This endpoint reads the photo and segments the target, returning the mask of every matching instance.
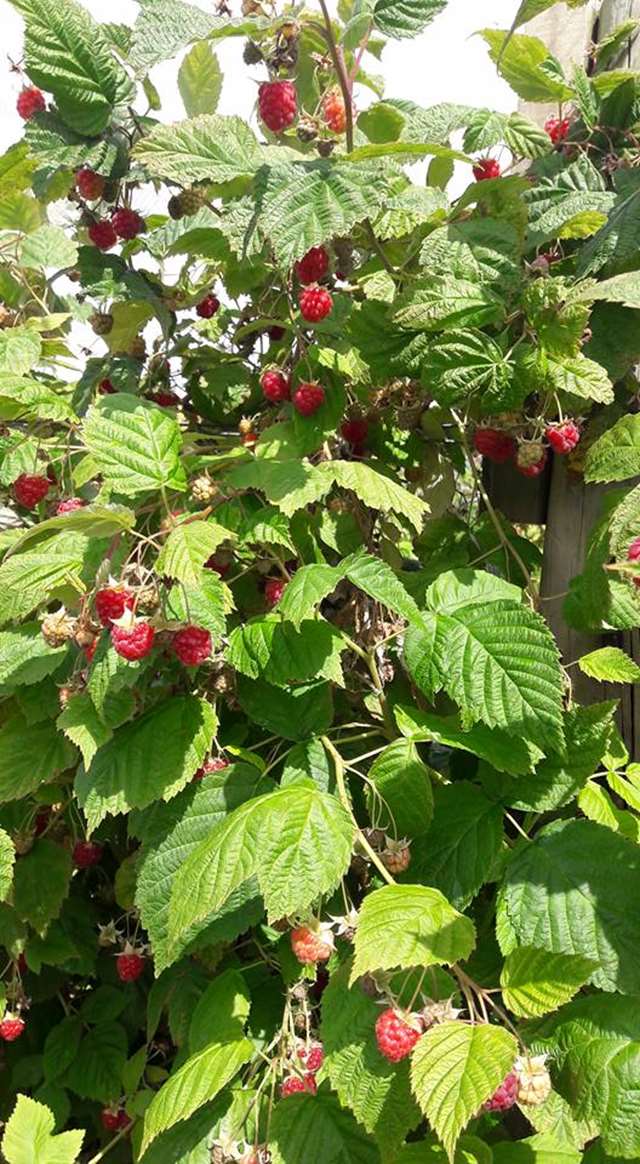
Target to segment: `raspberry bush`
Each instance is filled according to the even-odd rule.
[[[425,109],[381,90],[377,62],[387,40],[422,35],[447,0],[340,0],[335,18],[320,4],[218,3],[214,12],[176,0],[144,0],[133,28],[95,22],[77,0],[12,0],[25,19],[25,58],[14,92],[25,135],[1,159],[0,299],[0,1116],[6,1164],[210,1164],[612,1163],[639,1159],[640,768],[619,734],[611,685],[586,707],[574,699],[576,668],[600,684],[637,683],[640,668],[614,637],[640,627],[640,424],[635,368],[640,358],[637,76],[604,66],[633,30],[626,24],[568,76],[525,25],[553,0],[523,0],[513,30],[482,32],[496,66],[520,98],[551,106],[538,119],[449,104]],[[523,498],[546,489],[551,475],[575,489],[609,488],[569,593],[552,597],[572,629],[610,637],[583,658],[561,657],[540,595],[541,529],[508,521],[496,503],[496,479]],[[215,111],[222,82],[215,44],[239,36],[257,104],[251,124]],[[176,57],[184,119],[167,125],[153,85],[152,68]]]

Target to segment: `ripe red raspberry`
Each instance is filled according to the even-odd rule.
[[[133,609],[135,602],[135,596],[123,587],[108,587],[100,590],[96,593],[95,602],[96,613],[101,624],[105,626],[122,617],[126,610]]]
[[[289,378],[282,372],[276,369],[268,369],[261,376],[260,383],[264,396],[273,403],[280,403],[286,400],[290,399],[291,389],[291,383]]]
[[[214,570],[218,574],[220,578],[224,578],[228,574],[231,567],[231,562],[221,562],[214,553],[205,563],[205,568]]]
[[[348,442],[354,449],[361,450],[365,447],[368,434],[369,425],[365,418],[355,418],[344,421],[341,427],[341,434],[344,440]]]
[[[297,1049],[297,1057],[299,1061],[308,1073],[315,1074],[319,1071],[323,1064],[324,1060],[324,1048],[322,1043],[315,1041],[308,1045],[303,1045]]]
[[[87,503],[84,499],[73,497],[59,502],[56,508],[56,515],[62,515],[73,512],[85,507]]]
[[[98,391],[102,394],[115,394],[117,391],[116,387],[113,384],[107,377],[99,382]]]
[[[322,104],[322,116],[324,121],[333,132],[337,134],[341,134],[345,132],[347,121],[346,109],[344,100],[339,89],[333,89],[325,95]]]
[[[295,271],[301,284],[306,285],[320,282],[328,273],[330,264],[329,254],[324,246],[317,246],[310,249],[304,257],[295,264]]]
[[[197,666],[211,657],[211,637],[210,632],[203,628],[195,626],[186,626],[174,634],[172,642],[172,649],[180,661],[186,666]]]
[[[81,196],[87,200],[93,201],[101,198],[105,187],[105,179],[102,175],[98,174],[89,168],[83,167],[76,172],[75,177],[75,185],[78,192]]]
[[[46,102],[43,94],[37,87],[25,87],[18,96],[16,107],[18,113],[23,120],[29,120],[36,114],[46,109]]]
[[[315,323],[320,322],[332,312],[333,306],[333,299],[330,293],[325,289],[316,285],[312,285],[303,291],[300,298],[300,309],[303,319],[308,322]]]
[[[317,1092],[317,1084],[313,1074],[307,1074],[303,1078],[296,1076],[290,1076],[284,1080],[281,1086],[280,1091],[281,1098],[286,1098],[295,1094],[306,1093],[315,1095]]]
[[[291,81],[278,81],[266,82],[260,85],[258,101],[260,117],[269,130],[275,133],[280,133],[291,125],[295,121],[297,114],[297,96],[295,87]]]
[[[302,382],[294,393],[292,398],[293,406],[300,415],[307,417],[313,415],[323,405],[325,398],[325,393],[323,388],[316,383],[306,382]]]
[[[221,771],[229,767],[229,762],[221,757],[211,758],[200,768],[196,772],[192,781],[200,781],[208,775],[218,771]]]
[[[98,645],[99,640],[97,637],[93,642],[84,646],[83,649],[86,659],[89,664],[92,662],[94,656]]]
[[[299,962],[310,965],[328,960],[333,951],[334,945],[330,927],[325,927],[318,925],[317,927],[301,926],[291,931],[290,937],[292,950]]]
[[[512,459],[516,452],[516,443],[508,434],[499,430],[487,427],[477,429],[474,435],[474,447],[481,455],[494,462],[500,464]]]
[[[48,492],[51,484],[47,477],[40,475],[22,474],[13,482],[13,491],[17,502],[24,507],[31,509],[35,508]]]
[[[146,229],[146,222],[135,210],[125,207],[115,210],[111,217],[111,224],[118,238],[125,240],[132,240]]]
[[[116,968],[118,976],[123,983],[136,981],[144,971],[145,963],[145,959],[142,954],[131,947],[127,944],[124,951],[116,957]]]
[[[400,1012],[390,1008],[382,1013],[378,1018],[375,1025],[375,1032],[378,1049],[385,1058],[391,1062],[398,1062],[409,1056],[421,1034],[420,1030],[416,1029],[405,1020]]]
[[[103,851],[103,846],[95,842],[87,841],[78,841],[74,846],[72,854],[72,860],[77,869],[86,869],[98,863],[101,859]]]
[[[501,177],[501,168],[499,163],[496,159],[490,158],[485,158],[478,161],[473,167],[473,174],[477,182],[489,179],[495,179]]]
[[[279,602],[286,587],[286,583],[283,579],[271,578],[266,581],[264,590],[266,602],[269,608],[275,607]]]
[[[569,118],[558,118],[551,116],[545,122],[544,128],[553,144],[556,145],[564,141],[568,136],[571,126],[571,122]]]
[[[103,251],[107,251],[116,245],[118,240],[115,230],[111,222],[107,220],[100,220],[91,224],[88,229],[88,236],[91,242],[99,249]]]
[[[640,562],[640,536],[632,541],[628,548],[627,555],[627,560],[633,563]],[[632,576],[633,584],[640,589],[640,576]]]
[[[0,1039],[8,1042],[12,1042],[18,1039],[24,1032],[26,1025],[25,1021],[21,1018],[10,1013],[6,1013],[4,1018],[0,1023]]]
[[[518,1094],[518,1076],[512,1072],[506,1078],[494,1094],[483,1106],[483,1110],[489,1112],[502,1112],[510,1109],[516,1102]]]
[[[204,319],[210,319],[216,314],[220,307],[220,301],[213,293],[209,293],[196,305],[196,312],[198,316]]]
[[[160,391],[151,394],[149,398],[151,401],[160,407],[177,407],[180,402],[179,397],[170,390]]]
[[[126,1112],[122,1109],[106,1108],[101,1113],[101,1122],[106,1131],[115,1132],[122,1129],[127,1126],[130,1122]]]
[[[581,435],[580,430],[574,422],[569,420],[561,424],[554,425],[547,428],[545,434],[548,441],[555,452],[560,455],[565,455],[569,453],[576,447],[580,440]]]
[[[111,641],[116,652],[122,657],[130,661],[137,661],[147,656],[152,649],[155,636],[155,629],[143,620],[128,626],[120,626],[113,624],[111,630]]]

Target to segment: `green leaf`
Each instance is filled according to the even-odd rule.
[[[279,621],[277,614],[254,619],[234,629],[229,636],[229,643],[226,654],[227,662],[237,671],[253,679],[260,679],[277,686],[288,687],[297,682],[305,683],[315,678],[323,677],[341,686],[344,684],[341,662],[341,655],[348,645],[346,638],[330,623],[322,619],[305,621],[296,629],[291,623]]]
[[[613,387],[605,368],[580,353],[576,355],[561,356],[547,354],[546,369],[554,392],[565,392],[580,398],[605,404],[612,403],[614,399]]]
[[[57,917],[69,889],[72,867],[70,854],[65,848],[48,840],[39,838],[31,849],[17,864],[14,875],[14,906],[22,920],[28,921],[38,933],[43,933],[51,920]]]
[[[385,969],[399,969],[451,963],[468,958],[475,945],[475,929],[473,923],[455,910],[438,890],[416,885],[389,885],[368,895],[361,906],[355,941],[355,957],[351,981],[370,971]]]
[[[102,1022],[91,1028],[82,1038],[75,1057],[62,1080],[64,1084],[83,1098],[106,1103],[111,1102],[120,1095],[122,1074],[127,1058],[127,1036],[125,1028],[117,1022]]]
[[[488,45],[491,58],[496,65],[500,74],[520,98],[532,102],[554,102],[570,100],[573,96],[573,92],[563,79],[559,66],[542,41],[535,37],[520,35],[513,36],[509,32],[493,29],[483,29],[480,34]]]
[[[269,27],[263,19],[230,19],[225,16],[210,15],[191,4],[183,3],[179,0],[154,0],[151,4],[145,2],[135,24],[131,60],[133,66],[140,75],[144,75],[155,64],[172,58],[181,49],[195,40],[216,39],[228,36],[251,35],[262,27]]]
[[[206,41],[198,41],[183,60],[178,73],[178,86],[187,115],[191,118],[201,115],[215,113],[222,88],[222,74],[217,56]]]
[[[0,564],[0,625],[21,620],[43,602],[49,603],[71,585],[78,590],[82,589],[80,574],[88,544],[85,538],[74,534],[61,534],[42,547],[22,553],[13,553]]]
[[[4,829],[0,829],[0,902],[5,900],[12,882],[15,853],[14,845],[9,835]]]
[[[231,182],[239,178],[251,178],[263,162],[262,150],[252,130],[242,119],[209,113],[178,123],[156,126],[149,135],[141,139],[135,147],[134,156],[152,176],[185,183],[206,180],[220,184]]]
[[[602,647],[583,656],[578,660],[578,665],[583,673],[599,681],[615,683],[633,683],[640,680],[640,666],[622,650],[616,647]]]
[[[359,550],[343,562],[342,567],[349,581],[391,611],[405,619],[411,624],[423,626],[423,619],[418,607],[392,569],[387,563],[371,554]]]
[[[75,512],[45,519],[24,532],[12,548],[11,553],[21,552],[27,547],[31,548],[43,541],[49,541],[52,535],[59,532],[76,531],[86,537],[111,538],[117,533],[132,529],[135,524],[135,513],[130,509],[118,505],[100,504],[95,502]]]
[[[397,738],[374,761],[368,773],[367,801],[373,826],[399,838],[406,837],[410,838],[419,837],[429,829],[433,813],[433,795],[430,771],[420,758],[417,747],[411,740]]]
[[[365,463],[333,461],[319,467],[319,473],[332,478],[338,486],[353,491],[362,503],[384,513],[392,513],[403,518],[411,524],[416,531],[420,531],[429,508],[422,500],[389,477],[384,476]]]
[[[202,763],[217,729],[217,718],[211,705],[193,695],[182,695],[153,706],[140,717],[120,728],[95,756],[87,772],[78,775],[76,791],[92,830],[107,816],[124,812],[132,808],[143,808],[157,799],[169,800],[185,787]]]
[[[375,1001],[367,996],[358,984],[349,987],[350,966],[345,964],[333,973],[322,999],[322,1021],[320,1033],[325,1053],[323,1076],[328,1079],[344,1107],[350,1109],[366,1131],[374,1135],[379,1145],[392,1152],[404,1138],[407,1132],[419,1123],[421,1116],[410,1091],[408,1065],[391,1065],[380,1055],[375,1038],[375,1023],[380,1011]]]
[[[251,999],[249,991],[243,977],[237,970],[231,969],[225,971],[209,984],[199,999],[191,1018],[189,1034],[189,1049],[192,1054],[204,1049],[209,1043],[215,1042],[219,1043],[231,1040],[241,1035],[250,1013]]]
[[[448,0],[375,0],[373,11],[374,26],[385,35],[395,38],[413,37],[421,32],[446,6]]]
[[[305,620],[310,619],[322,601],[333,592],[344,576],[343,569],[319,563],[300,567],[287,584],[277,608],[284,619],[290,621],[295,628],[299,629]]]
[[[101,718],[88,692],[79,692],[70,699],[56,721],[57,725],[81,752],[85,767],[89,767],[96,753],[112,737],[112,730]]]
[[[83,426],[83,436],[87,449],[94,459],[98,471],[113,490],[128,496],[157,490],[164,487],[183,491],[187,482],[180,461],[181,435],[177,421],[156,405],[127,394],[118,394],[104,398],[89,410]]]
[[[593,275],[606,266],[611,270],[619,269],[631,262],[637,253],[640,224],[640,191],[634,191],[627,197],[622,197],[615,205],[601,229],[585,244],[580,253],[577,266],[579,275]],[[629,291],[635,289],[634,296],[637,300],[637,273],[633,271],[634,278],[628,277]],[[620,290],[627,290],[627,279],[620,286]],[[605,297],[608,298],[612,290],[605,287]]]
[[[50,1028],[45,1039],[43,1055],[43,1062],[45,1081],[50,1084],[56,1082],[66,1071],[70,1066],[75,1058],[83,1033],[83,1022],[77,1014],[65,1018],[56,1025]]]
[[[48,268],[52,268],[57,271],[63,268],[73,267],[77,261],[78,253],[77,245],[69,238],[61,228],[45,224],[24,239],[20,248],[20,260],[25,267],[44,271]]]
[[[296,1096],[278,1104],[275,1109],[270,1128],[270,1147],[273,1164],[308,1164],[310,1144],[317,1159],[335,1164],[382,1164],[380,1153],[374,1141],[366,1133],[349,1112],[344,1110],[332,1095],[322,1092],[316,1096]]]
[[[424,712],[398,705],[394,710],[401,733],[417,742],[435,742],[450,748],[462,750],[487,760],[498,771],[519,774],[532,771],[536,762],[541,758],[542,752],[527,741],[518,739],[496,729],[490,729],[481,724],[476,725],[467,730],[463,728],[456,717],[447,717]]]
[[[528,947],[518,947],[507,956],[501,975],[500,982],[504,1001],[509,1010],[521,1017],[530,1018],[542,1015],[557,1009],[569,1001],[588,980],[596,967],[593,961],[580,955],[551,954],[547,951]]]
[[[24,1095],[19,1094],[13,1111],[6,1124],[1,1146],[3,1155],[8,1164],[75,1164],[81,1149],[84,1136],[84,1130],[68,1131],[54,1136],[55,1120],[49,1108]]]
[[[370,142],[379,144],[398,140],[405,123],[405,117],[399,110],[383,101],[374,104],[368,109],[359,114],[357,121],[358,128],[363,132]]]
[[[0,375],[0,417],[5,420],[24,419],[46,419],[60,421],[75,419],[73,411],[64,399],[48,386],[22,376],[15,376],[5,372]]]
[[[333,706],[331,685],[326,682],[313,683],[290,689],[275,687],[263,681],[250,680],[239,674],[237,681],[237,695],[242,709],[251,720],[287,740],[299,741],[326,731],[333,721]]]
[[[3,329],[0,333],[0,373],[10,373],[14,375],[26,375],[40,359],[42,344],[40,335],[32,328],[25,326],[17,326],[12,328]]]
[[[100,134],[109,122],[115,105],[132,98],[132,88],[126,73],[111,51],[108,39],[83,6],[73,0],[61,4],[56,0],[14,0],[14,5],[26,18],[25,50],[27,71],[32,82],[53,94],[58,109],[64,121],[73,129],[87,136]]]
[[[518,1052],[518,1045],[513,1035],[504,1028],[485,1024],[471,1026],[459,1021],[452,1021],[435,1026],[419,1040],[412,1057],[411,1079],[414,1092],[423,1112],[452,1159],[455,1147],[460,1134],[511,1071]]]
[[[219,640],[226,631],[226,615],[232,606],[231,593],[214,572],[207,572],[207,576],[202,577],[199,585],[191,586],[180,583],[172,588],[167,595],[165,611],[167,618],[183,623],[192,623],[209,631],[215,640]]]
[[[436,338],[427,351],[422,367],[422,381],[428,383],[434,397],[441,405],[455,405],[470,398],[473,393],[485,394],[485,406],[493,397],[499,403],[507,391],[512,377],[512,366],[497,342],[480,331],[462,330]]]
[[[492,290],[467,279],[446,276],[430,280],[428,285],[419,286],[400,295],[395,303],[392,315],[393,322],[403,330],[428,332],[465,327],[481,327],[486,324],[497,323],[504,314],[504,306]]]
[[[579,284],[573,297],[578,301],[584,300],[588,302],[603,301],[621,304],[630,308],[640,308],[640,273],[632,271],[603,281],[597,284],[588,283],[581,293]]]
[[[230,1081],[253,1054],[253,1044],[242,1035],[225,1043],[211,1044],[190,1057],[167,1081],[155,1095],[145,1114],[143,1138],[141,1148],[141,1153],[163,1132],[186,1119],[204,1104],[210,1102]]]
[[[514,22],[513,27],[515,29],[528,22],[555,5],[558,0],[521,0]],[[577,8],[586,3],[586,0],[565,0],[571,8]]]
[[[592,444],[587,451],[585,466],[585,480],[589,483],[620,481],[640,475],[640,416],[636,414],[626,414]]]
[[[640,852],[636,846],[602,826],[586,820],[557,821],[539,833],[534,842],[514,852],[506,871],[499,901],[499,915],[513,938],[505,953],[518,944],[536,946],[552,953],[579,954],[599,965],[589,980],[600,989],[632,994],[640,990],[640,971],[633,953],[640,938],[640,922],[631,904],[640,890]]]
[[[215,828],[182,866],[173,884],[170,914],[170,938],[175,944],[197,924],[201,926],[217,914],[237,887],[256,875],[270,919],[304,911],[320,895],[334,889],[349,864],[354,829],[350,818],[337,800],[313,787],[296,784],[250,801],[235,810]]]
[[[169,963],[168,933],[171,890],[178,872],[210,831],[222,822],[229,813],[256,794],[260,780],[259,772],[248,765],[236,764],[220,772],[212,773],[203,781],[190,786],[168,803],[154,806],[142,832],[143,848],[137,867],[136,903],[153,947],[156,973],[160,973]],[[202,941],[231,940],[259,918],[262,910],[261,902],[256,902],[257,886],[251,894],[251,887],[232,894],[227,907],[204,935]]]
[[[427,833],[412,845],[411,876],[423,883],[436,887],[458,908],[464,908],[492,875],[493,867],[503,845],[503,814],[501,806],[493,803],[474,785],[466,781],[462,781],[436,789],[433,821]]]
[[[20,799],[35,791],[39,785],[50,780],[73,763],[76,752],[55,729],[55,725],[49,720],[39,723],[32,723],[17,713],[5,716],[5,721],[0,728],[0,803]]]
[[[493,1151],[493,1164],[578,1164],[584,1159],[580,1151],[556,1139],[551,1135],[541,1134],[513,1143],[495,1144]]]
[[[201,582],[204,564],[227,537],[229,533],[215,522],[197,520],[181,523],[174,527],[169,534],[158,557],[156,568],[158,573],[178,580],[187,586],[196,587]]]
[[[59,668],[67,653],[67,646],[51,647],[43,638],[39,623],[34,622],[0,632],[0,688],[12,688],[28,684],[33,684],[53,673]]]

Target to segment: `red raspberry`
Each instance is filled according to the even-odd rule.
[[[486,158],[478,161],[473,167],[473,175],[477,181],[481,181],[489,179],[495,179],[501,177],[501,168],[499,163],[496,159],[490,158]]]
[[[347,121],[346,109],[344,100],[339,89],[333,89],[325,95],[322,104],[322,112],[323,120],[334,133],[341,134],[345,132]]]
[[[306,382],[302,382],[294,393],[292,399],[294,407],[299,414],[306,417],[313,415],[323,405],[325,398],[325,393],[323,388],[316,383]]]
[[[580,440],[581,435],[580,430],[574,421],[567,421],[563,423],[548,427],[545,434],[548,441],[555,452],[560,455],[565,455],[569,453],[576,447]]]
[[[196,771],[192,781],[201,781],[206,776],[215,772],[224,770],[229,766],[229,762],[221,757],[210,758],[201,768]]]
[[[80,498],[73,497],[59,502],[56,508],[56,515],[62,515],[68,513],[74,512],[86,506],[87,502]]]
[[[52,809],[47,806],[38,810],[34,822],[34,833],[36,837],[43,835],[47,830],[52,814]]]
[[[37,87],[25,87],[18,96],[16,107],[18,113],[23,120],[29,120],[36,114],[46,109],[46,102],[43,94]]]
[[[329,928],[318,926],[312,929],[308,926],[301,926],[291,931],[290,937],[292,950],[299,962],[310,965],[328,960],[334,950],[333,939]]]
[[[317,1084],[313,1074],[307,1074],[302,1078],[295,1076],[290,1076],[284,1080],[281,1086],[280,1091],[281,1098],[286,1098],[295,1094],[306,1093],[315,1095],[317,1092]]]
[[[290,399],[291,389],[291,383],[289,378],[282,372],[276,369],[268,369],[261,376],[260,383],[264,396],[273,403],[278,403]]]
[[[638,537],[629,545],[627,553],[627,560],[630,562],[640,562],[640,537]],[[640,576],[632,576],[633,584],[640,589]]]
[[[343,422],[341,429],[341,434],[344,440],[348,442],[354,449],[363,449],[366,444],[369,426],[367,420],[363,418],[354,418]]]
[[[271,578],[266,581],[264,590],[266,602],[269,608],[275,607],[279,602],[286,587],[286,583],[283,579]]]
[[[83,167],[76,172],[75,177],[75,183],[78,193],[87,200],[93,201],[101,198],[105,187],[105,179],[102,175],[98,174],[89,168]]]
[[[526,464],[522,465],[516,462],[516,466],[519,472],[526,477],[535,478],[541,475],[545,468],[547,460],[547,456],[546,451],[537,463],[531,464]]]
[[[118,240],[115,230],[111,222],[107,220],[100,220],[91,224],[88,229],[88,235],[91,242],[99,249],[103,251],[107,251],[116,245]]]
[[[324,1060],[324,1050],[322,1042],[315,1042],[309,1043],[309,1046],[304,1045],[298,1048],[297,1053],[297,1057],[299,1061],[308,1073],[315,1074],[319,1071],[323,1064]]]
[[[13,483],[13,491],[17,502],[24,507],[31,509],[35,508],[48,492],[51,484],[47,477],[40,475],[21,474]]]
[[[333,306],[333,299],[330,293],[325,289],[316,285],[312,285],[303,291],[300,298],[300,309],[303,319],[308,322],[315,323],[320,322],[332,312]]]
[[[113,384],[107,377],[99,382],[98,391],[102,394],[115,394],[117,391],[116,387]]]
[[[125,1111],[121,1109],[107,1108],[101,1112],[101,1122],[106,1131],[115,1132],[129,1125],[130,1121]]]
[[[498,464],[504,463],[513,458],[516,452],[516,442],[506,433],[493,428],[478,428],[474,436],[474,447],[481,455]]]
[[[144,971],[145,963],[145,959],[143,955],[131,947],[127,944],[125,951],[118,955],[116,959],[116,968],[118,976],[123,983],[136,981]]]
[[[74,846],[72,853],[73,864],[79,869],[86,869],[98,863],[101,859],[103,852],[103,846],[95,842],[87,841],[78,841]]]
[[[179,398],[172,391],[169,390],[165,391],[159,391],[150,395],[149,399],[158,406],[163,407],[177,407],[180,402]]]
[[[330,263],[329,253],[322,245],[310,249],[304,257],[295,264],[296,274],[301,284],[306,285],[319,282],[328,274]]]
[[[220,578],[224,578],[228,574],[231,567],[231,562],[220,562],[214,553],[205,563],[205,568],[214,570],[218,574]]]
[[[550,116],[545,123],[544,128],[553,144],[556,145],[567,139],[571,126],[571,122],[569,118],[562,119]]]
[[[94,656],[98,645],[99,640],[97,637],[93,642],[89,644],[84,646],[83,649],[86,659],[89,664],[92,662]]]
[[[212,293],[210,293],[200,301],[196,307],[196,312],[198,316],[204,319],[210,319],[216,314],[220,307],[220,300]]]
[[[517,1100],[519,1084],[517,1075],[512,1072],[506,1078],[494,1094],[483,1106],[483,1110],[489,1112],[502,1112],[508,1110],[513,1107]]]
[[[260,117],[269,130],[275,133],[280,133],[291,125],[295,121],[297,114],[297,96],[295,87],[291,81],[278,81],[266,82],[260,85],[258,101]]]
[[[208,630],[195,626],[186,626],[174,634],[172,642],[172,649],[180,661],[186,666],[197,666],[211,657],[211,636]]]
[[[105,626],[122,617],[126,610],[132,610],[135,603],[135,597],[123,587],[108,587],[100,590],[96,593],[95,602],[96,613],[101,624]]]
[[[26,1025],[25,1021],[18,1016],[7,1013],[0,1023],[0,1039],[8,1042],[12,1042],[18,1039],[24,1032]]]
[[[120,656],[130,661],[137,661],[147,656],[152,649],[155,636],[155,630],[147,622],[141,621],[125,627],[114,624],[111,629],[111,640],[115,650]]]
[[[375,1026],[376,1039],[379,1050],[384,1057],[391,1062],[399,1062],[410,1054],[422,1033],[406,1022],[401,1013],[391,1008],[382,1013],[377,1020]]]
[[[132,240],[146,229],[146,222],[135,210],[125,207],[115,211],[111,217],[111,224],[118,238],[125,240]]]
[[[286,333],[285,329],[277,325],[272,325],[268,330],[268,334],[269,338],[275,342],[278,342],[283,339]]]

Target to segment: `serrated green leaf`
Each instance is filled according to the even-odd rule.
[[[627,414],[620,419],[591,445],[587,451],[585,466],[585,480],[589,483],[620,481],[640,475],[640,416],[636,414]]]
[[[558,72],[557,63],[543,42],[534,36],[514,35],[506,31],[484,28],[480,34],[488,45],[491,57],[503,77],[519,97],[529,102],[554,102],[570,100],[574,93]]]
[[[419,608],[402,583],[387,563],[371,554],[359,550],[343,562],[342,567],[349,581],[392,612],[404,618],[411,624],[422,626],[423,620]]]
[[[617,683],[633,683],[640,680],[640,666],[622,650],[616,647],[602,647],[583,656],[578,661],[578,665],[583,673],[599,681]]]
[[[78,774],[76,791],[92,830],[107,816],[125,812],[132,808],[142,808],[158,799],[171,799],[187,784],[202,763],[217,729],[217,718],[211,705],[193,695],[181,695],[152,707],[140,717],[116,731],[112,737],[96,754],[88,771]]]
[[[63,902],[68,893],[72,869],[71,856],[65,848],[48,840],[39,838],[29,852],[21,858],[15,869],[13,902],[19,916],[30,923],[37,932],[42,933],[50,921],[58,916]]]
[[[42,349],[42,341],[40,335],[33,329],[26,326],[18,326],[4,329],[0,333],[0,373],[10,373],[16,375],[26,375],[39,361]]]
[[[55,1121],[52,1112],[44,1105],[24,1095],[19,1094],[13,1111],[6,1124],[1,1146],[3,1155],[8,1164],[51,1164],[74,1164],[80,1152],[85,1134],[83,1130],[69,1131],[54,1136]]]
[[[514,1014],[527,1018],[539,1016],[558,1009],[572,998],[588,980],[596,967],[594,962],[580,955],[551,954],[547,951],[528,947],[519,947],[508,954],[501,975],[500,981],[504,1002]]]
[[[402,517],[410,523],[417,531],[421,529],[429,508],[425,502],[392,479],[379,473],[370,466],[364,463],[334,461],[318,467],[321,475],[333,478],[336,484],[345,489],[352,490],[363,504],[385,513],[392,513]]]
[[[217,915],[235,889],[256,875],[270,919],[304,911],[316,897],[334,888],[349,863],[354,828],[344,809],[336,799],[310,786],[294,785],[257,798],[236,809],[215,828],[184,864],[175,879],[171,896],[170,939],[175,947],[196,924],[201,926]]]
[[[74,531],[86,537],[106,538],[113,537],[116,533],[132,529],[135,524],[135,515],[133,511],[123,506],[93,503],[71,513],[45,519],[24,532],[11,550],[12,555],[22,551],[28,547],[32,549],[42,541],[49,541],[52,536],[59,532]]]
[[[0,730],[0,803],[19,799],[30,794],[41,784],[48,781],[71,764],[77,754],[72,746],[56,731],[55,726],[50,720],[33,724],[18,713],[7,716]]]
[[[20,258],[23,265],[28,268],[44,271],[49,267],[57,271],[64,268],[75,266],[78,254],[77,245],[70,239],[60,227],[45,224],[25,237],[20,249]]]
[[[493,1164],[579,1164],[583,1158],[581,1152],[547,1134],[540,1134],[514,1143],[504,1144],[497,1144],[493,1153]]]
[[[95,1100],[107,1104],[120,1094],[122,1072],[127,1061],[127,1034],[125,1028],[117,1022],[102,1022],[93,1027],[83,1036],[74,1059],[63,1078],[64,1084],[83,1098]]]
[[[158,557],[156,568],[159,573],[178,580],[187,586],[196,587],[202,580],[204,564],[228,536],[228,531],[215,522],[197,520],[178,524],[172,529],[167,538]]]
[[[605,404],[612,403],[614,396],[613,386],[605,369],[580,353],[576,355],[562,357],[557,355],[547,355],[546,370],[555,392],[565,392],[577,397]]]
[[[205,180],[221,184],[253,176],[264,161],[262,151],[251,128],[239,117],[225,117],[209,112],[180,123],[156,126],[149,135],[141,139],[135,148],[134,156],[152,176],[185,183]]]
[[[375,27],[385,35],[395,38],[413,37],[421,32],[446,6],[447,0],[375,0],[373,8],[373,19]]]
[[[389,885],[368,895],[362,905],[355,939],[355,957],[351,981],[370,971],[385,969],[398,969],[451,963],[468,958],[475,945],[475,929],[473,923],[455,910],[438,890],[416,885]]]
[[[463,728],[456,717],[447,717],[423,712],[404,706],[397,706],[394,712],[402,734],[417,741],[432,741],[451,748],[469,752],[491,763],[498,771],[519,774],[531,772],[544,753],[527,741],[511,736],[507,733],[478,724],[468,729]]]
[[[270,1130],[270,1147],[273,1164],[307,1164],[309,1157],[309,1146],[313,1143],[313,1151],[319,1159],[336,1164],[382,1164],[381,1155],[374,1141],[355,1120],[350,1112],[344,1110],[332,1095],[322,1092],[316,1096],[296,1096],[277,1105],[272,1120]]]
[[[12,881],[14,861],[15,861],[15,848],[10,836],[4,829],[0,829],[0,901],[5,900]]]
[[[326,731],[333,721],[333,705],[331,684],[324,682],[317,682],[294,688],[279,688],[262,681],[249,679],[239,674],[237,682],[237,693],[239,702],[245,713],[255,722],[287,740],[299,741]]]
[[[491,878],[493,866],[503,844],[503,814],[501,806],[492,802],[474,785],[466,781],[461,781],[435,790],[434,813],[430,829],[413,844],[412,851],[411,876],[423,883],[436,887],[458,908],[464,908],[487,880]]]
[[[319,604],[333,591],[344,576],[342,569],[319,563],[303,566],[297,570],[286,586],[277,608],[283,618],[291,622],[294,627],[300,628],[303,622],[311,618]]]
[[[5,420],[36,419],[45,419],[61,421],[74,419],[74,413],[69,404],[52,388],[35,380],[5,372],[0,375],[0,417]]]
[[[180,583],[172,588],[167,595],[165,611],[167,618],[183,623],[191,623],[208,630],[215,640],[219,640],[226,631],[226,615],[232,608],[233,602],[231,593],[214,572],[206,572],[197,586],[191,586]]]
[[[206,41],[198,41],[183,60],[178,73],[178,86],[187,115],[191,118],[201,115],[215,113],[222,88],[222,74],[217,56]]]
[[[57,725],[71,741],[80,750],[85,766],[89,767],[96,753],[112,736],[112,730],[101,718],[89,694],[84,691],[74,695],[68,702],[56,721]]]
[[[427,832],[433,815],[433,794],[429,767],[421,761],[416,745],[411,740],[399,739],[389,745],[374,761],[368,773],[367,797],[372,824],[376,828],[382,828],[392,836],[414,838]]]
[[[422,381],[428,384],[435,399],[442,405],[455,405],[470,398],[474,393],[483,394],[485,406],[493,400],[500,404],[508,390],[513,373],[511,364],[498,344],[484,333],[471,330],[463,330],[437,337],[426,353],[422,368]]]
[[[441,278],[435,278],[427,285],[419,286],[398,297],[393,309],[392,320],[399,328],[409,331],[423,331],[427,332],[466,327],[480,327],[486,324],[499,322],[504,313],[504,305],[491,290],[468,279],[445,276]]]
[[[21,620],[43,602],[49,603],[70,585],[81,591],[80,574],[88,543],[83,536],[71,534],[60,534],[45,546],[21,553],[13,553],[0,564],[0,625]]]
[[[419,1040],[412,1057],[411,1077],[413,1090],[424,1113],[448,1152],[451,1159],[460,1134],[511,1071],[518,1052],[518,1045],[513,1035],[504,1028],[485,1024],[473,1026],[457,1021],[450,1021],[434,1027]]]
[[[578,954],[590,959],[599,966],[589,980],[602,990],[633,994],[640,989],[638,964],[632,953],[640,939],[640,924],[631,904],[640,888],[640,852],[635,845],[604,827],[587,820],[557,821],[539,834],[534,842],[515,852],[506,870],[499,902],[499,912],[515,937],[514,944],[533,945],[553,953]],[[615,881],[611,876],[611,869],[616,869]]]
[[[67,646],[51,647],[43,638],[39,622],[31,622],[18,627],[0,632],[0,688],[9,688],[33,684],[53,673],[59,668],[67,653]]]
[[[181,434],[176,420],[156,405],[129,395],[119,393],[105,398],[89,410],[83,426],[83,436],[87,449],[94,459],[98,471],[113,490],[129,496],[166,487],[182,491],[186,484],[185,472],[179,461]]]
[[[330,623],[320,618],[303,622],[296,628],[293,624],[281,621],[277,615],[254,618],[231,632],[226,655],[227,662],[237,671],[253,679],[261,679],[276,686],[289,687],[294,683],[304,683],[316,678],[323,677],[341,686],[344,684],[340,655],[349,647],[346,638]]]

